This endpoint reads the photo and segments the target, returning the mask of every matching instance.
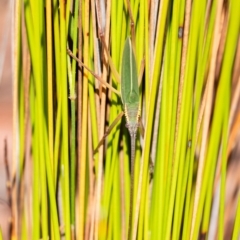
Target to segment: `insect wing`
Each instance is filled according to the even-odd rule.
[[[137,70],[136,61],[132,47],[130,38],[128,37],[125,43],[124,48],[122,59],[121,80],[121,94],[123,105],[128,107],[129,106],[138,106],[139,102],[139,94],[138,81]]]

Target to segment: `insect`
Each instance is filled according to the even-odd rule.
[[[139,96],[138,79],[136,62],[130,38],[128,37],[125,43],[122,60],[121,79],[121,97],[122,101],[127,124],[126,125],[129,131],[131,139],[131,162],[133,162],[135,157],[135,147],[136,135],[139,124],[140,109],[139,106]],[[106,136],[112,129],[116,123],[123,115],[121,112],[119,115],[113,123],[100,141],[94,152],[96,152],[102,143]]]

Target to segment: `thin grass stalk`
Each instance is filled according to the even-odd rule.
[[[87,108],[88,104],[88,74],[85,69],[84,72],[83,82],[82,111],[82,128],[81,135],[82,133],[81,140],[82,138],[81,145],[81,159],[79,169],[80,167],[80,183],[79,202],[80,200],[79,207],[79,212],[80,216],[79,223],[79,233],[80,239],[83,239],[84,233],[84,224],[85,210],[84,212],[85,206],[85,190],[86,176],[85,171],[86,167],[87,151],[86,153],[87,147],[87,120],[88,112]],[[84,27],[83,29],[84,47],[83,51],[85,62],[86,60],[85,64],[88,65],[89,53],[89,16],[90,12],[89,5],[89,1],[87,0],[84,4]]]
[[[66,10],[65,1],[61,0],[60,3],[60,44],[61,52],[60,56],[61,62],[61,98],[62,102],[60,103],[62,106],[62,115],[61,119],[62,127],[62,149],[63,153],[62,157],[63,157],[62,161],[64,169],[63,176],[64,185],[63,183],[64,192],[64,208],[63,206],[64,212],[65,234],[66,240],[70,240],[70,205],[69,170],[68,153],[69,149],[68,136],[68,107],[67,80],[66,82],[67,76],[67,60],[66,51],[67,47],[66,40],[67,40],[66,33],[66,24],[67,20],[66,17],[67,15]]]
[[[158,16],[158,12],[160,12],[160,10],[159,1],[155,0],[152,0],[149,7],[149,3],[147,6],[148,1],[144,2],[146,3],[146,7],[145,11],[149,12],[150,13],[148,18],[145,20],[149,21],[149,46],[147,44],[146,49],[149,47],[149,78],[147,78],[148,84],[148,91],[146,87],[146,102],[148,107],[148,103],[147,102],[149,98],[149,95],[151,83],[153,71],[154,53],[157,28],[158,19],[160,18],[160,13]],[[150,7],[150,11],[149,9]]]
[[[141,153],[142,152],[138,151],[139,156],[136,157],[135,166],[134,186],[134,198],[133,205],[134,203],[133,210],[133,217],[134,219],[134,214],[137,215],[137,207],[139,200],[138,196],[138,192],[139,182],[141,181],[142,175],[141,176],[143,165],[141,159]],[[148,228],[148,218],[143,217],[146,215],[147,217],[149,213],[149,210],[148,201],[146,201],[145,207],[144,205],[145,210],[141,212],[141,215],[139,215],[138,235],[138,239],[143,239],[147,232],[146,231]],[[137,144],[139,144],[139,141],[137,141]],[[146,196],[148,196],[148,195],[146,191]],[[139,147],[137,148],[140,148],[140,144]]]
[[[22,58],[25,65],[23,68],[23,74],[24,96],[24,135],[25,137],[23,139],[24,143],[23,158],[23,163],[25,175],[26,177],[26,170],[28,163],[26,162],[28,155],[29,143],[28,143],[30,138],[28,137],[30,136],[29,131],[30,124],[29,123],[29,115],[30,111],[29,110],[30,106],[29,102],[30,98],[30,78],[31,74],[30,55],[28,49],[27,42],[27,38],[26,29],[24,24],[22,24],[23,26],[23,30],[22,32],[23,36],[22,45],[23,43],[22,49],[23,47],[22,53],[23,57]],[[25,203],[29,200],[32,195],[31,194],[27,194],[28,198],[24,199],[24,203],[22,203],[22,210],[20,211],[25,211],[26,217],[27,215],[27,220],[26,227],[31,225],[30,224],[29,217],[32,213],[31,208],[27,208],[26,212],[24,208],[25,207]],[[22,199],[24,194],[24,181],[21,181],[20,187],[21,191],[20,192],[21,194],[20,199]],[[30,227],[29,226],[27,230],[28,232],[28,236],[32,235]],[[21,178],[25,179],[25,176]]]
[[[145,221],[144,224],[144,230],[143,237],[145,238],[149,237],[149,226],[147,221]],[[147,200],[145,202],[145,215],[148,216],[149,216],[149,204]],[[146,196],[149,196],[150,190],[149,186],[146,191]],[[149,182],[150,180],[150,178],[152,177],[148,177]]]
[[[53,121],[53,63],[52,36],[52,2],[53,1],[49,0],[46,3],[46,25],[47,37],[46,35],[47,41],[47,69],[48,89],[48,118],[48,135],[49,149],[51,165],[53,179],[55,179],[55,174],[56,176],[54,169],[55,164],[54,163],[54,142],[53,144],[54,139],[53,134],[54,136]],[[54,235],[53,225],[52,218],[51,221],[51,235]],[[54,184],[55,186],[55,182],[54,180]]]
[[[238,201],[236,215],[234,226],[233,230],[232,239],[233,240],[237,240],[237,239],[239,235],[240,227],[239,228],[240,224],[240,201],[238,196]]]
[[[44,164],[44,161],[41,160],[45,158],[44,157],[40,152],[39,156],[40,156],[39,162],[40,168],[40,187],[41,195],[40,193],[41,205],[41,222],[42,238],[45,240],[47,240],[49,235],[48,228],[49,221],[48,218],[48,212],[47,193],[46,171]],[[40,124],[39,117],[40,119],[39,113],[37,113],[36,120],[36,126],[38,127]],[[42,135],[41,137],[40,131],[42,131],[41,127],[39,133],[37,137],[41,139]],[[41,147],[38,152],[43,151],[43,150]],[[43,145],[43,141],[45,140],[40,140],[42,143]],[[40,142],[38,142],[38,144],[39,146]]]
[[[144,1],[144,35],[145,39],[144,43],[145,45],[145,53],[144,51],[145,57],[145,105],[148,106],[149,93],[150,85],[150,52],[149,48],[150,42],[149,25],[149,12],[148,1]],[[151,24],[150,25],[151,27]]]
[[[57,107],[57,109],[55,113],[56,115],[55,127],[54,132],[55,132],[54,139],[54,149],[53,156],[54,154],[53,166],[54,182],[55,188],[56,190],[57,182],[58,170],[59,162],[58,164],[60,154],[60,150],[59,152],[60,146],[61,122],[62,109],[61,90],[61,60],[60,53],[61,55],[60,46],[60,27],[59,23],[60,19],[59,14],[58,4],[57,0],[53,0],[53,12],[52,10],[53,16],[53,22],[54,44],[54,62],[55,72],[56,76],[55,77],[57,94],[56,93],[56,98],[58,102]]]
[[[71,69],[70,58],[71,57],[67,56],[68,64],[68,74],[69,84],[71,89],[69,98],[70,98],[71,123],[71,127],[70,138],[71,138],[70,143],[70,190],[70,209],[71,229],[71,235],[74,236],[75,228],[75,175],[76,165],[75,161],[76,159],[75,155],[76,147],[75,148],[76,140],[76,135],[75,137],[76,131],[76,115],[75,117],[76,111],[76,105],[75,107],[76,95],[75,90],[71,85],[74,80]]]
[[[225,204],[226,184],[226,180],[227,160],[227,155],[228,129],[229,121],[228,123],[229,117],[230,95],[230,84],[229,82],[228,89],[225,89],[227,94],[225,94],[225,106],[223,118],[223,124],[222,143],[222,150],[221,163],[222,161],[221,168],[221,177],[220,196],[219,216],[218,235],[218,239],[224,239],[224,214]]]
[[[89,171],[87,172],[88,174],[89,175],[85,178],[89,180],[86,183],[86,189],[88,189],[87,193],[86,193],[88,197],[88,204],[92,204],[93,194],[94,174],[92,171],[94,170],[94,163],[96,163],[96,166],[98,162],[97,155],[93,155],[94,146],[93,142],[95,142],[95,148],[98,143],[97,126],[96,109],[95,102],[94,81],[93,76],[89,75],[88,76],[89,83],[88,88],[88,93],[89,97],[88,102],[88,137],[89,135],[88,144],[88,156],[88,161],[87,163]],[[90,29],[89,38],[90,38],[89,47],[89,65],[92,70],[92,65],[91,58],[93,54],[92,34],[92,29]],[[89,219],[90,223],[92,223],[93,216],[94,210],[94,206],[89,206],[90,211],[88,219]],[[85,239],[88,239],[86,234],[88,234],[89,233],[85,233]],[[94,227],[90,225],[90,230]],[[91,18],[90,20],[90,27],[91,25]],[[90,131],[89,129],[94,129]],[[97,167],[95,169],[97,171]]]
[[[94,77],[91,75],[89,75],[89,84],[88,88],[89,96],[89,104],[91,115],[90,121],[91,120],[92,133],[93,134],[89,135],[92,139],[92,144],[88,147],[92,149],[92,150],[93,151],[89,152],[89,161],[91,161],[94,159],[96,167],[95,169],[97,172],[98,166],[98,153],[94,154],[93,150],[95,150],[99,142],[98,131],[97,110],[97,104],[95,100],[95,95],[96,95],[94,87],[95,85]],[[94,41],[94,39],[96,32],[94,33],[92,28],[94,19],[93,20],[93,15],[96,11],[92,11],[92,8],[95,9],[94,4],[91,4],[91,12],[92,17],[90,20],[90,31],[89,36],[90,34],[89,51],[89,65],[91,69],[93,69]]]
[[[99,125],[97,120],[99,116],[98,110],[99,108],[100,100],[99,102],[99,97],[96,97],[97,93],[96,95],[94,87],[98,85],[97,81],[94,81],[93,77],[90,77],[89,93],[89,97],[91,114],[92,134],[88,136],[92,136],[92,142],[93,150],[97,147],[99,139],[99,130],[98,125]],[[92,19],[91,24],[92,22],[92,28],[90,32],[92,37],[90,38],[93,40],[93,44],[91,44],[91,59],[94,55],[94,66],[95,72],[99,74],[99,70],[97,66],[99,66],[98,60],[98,56],[96,47],[97,43],[97,38],[96,33],[97,35],[96,24],[96,19],[95,17],[96,13],[95,9],[94,2],[95,1],[91,0],[91,5]],[[89,159],[91,162],[92,155],[95,160],[97,166],[98,160],[98,154],[97,152],[94,156],[90,153],[90,159]],[[92,50],[94,53],[93,55]]]
[[[160,121],[159,125],[158,134],[157,149],[159,149],[156,155],[156,162],[154,168],[154,179],[152,196],[151,213],[151,221],[150,226],[153,226],[151,235],[155,239],[159,239],[163,237],[163,214],[159,214],[164,211],[164,195],[165,189],[163,184],[164,178],[165,166],[164,166],[167,162],[168,147],[169,145],[167,138],[167,130],[170,129],[168,125],[167,118],[168,113],[167,112],[167,104],[168,90],[169,84],[167,77],[169,73],[169,64],[170,60],[169,56],[170,48],[170,44],[171,34],[168,28],[165,47],[164,52],[163,75],[161,107]],[[160,161],[160,159],[164,159],[166,161]],[[162,150],[166,148],[166,152]]]
[[[68,77],[72,76],[69,79],[69,88],[70,96],[69,96],[71,104],[71,130],[70,153],[70,208],[71,228],[71,234],[73,239],[75,235],[75,189],[76,183],[75,185],[76,171],[76,86],[75,82],[76,76],[76,61],[74,60],[73,59],[71,68],[72,72]],[[73,26],[73,54],[76,55],[77,50],[78,22],[78,15],[79,11],[78,6],[79,1],[75,1],[74,7]]]
[[[36,139],[38,129],[36,128],[35,132],[32,135],[32,142],[33,154],[32,152],[33,160],[33,171],[32,196],[32,200],[33,202],[32,209],[33,214],[32,219],[33,217],[32,224],[32,238],[35,239],[39,239],[40,237],[40,219],[39,198],[39,172],[38,151],[37,146],[36,148],[37,143]],[[33,128],[35,124],[36,114],[36,107],[34,110],[33,105],[35,103],[34,89],[33,82],[33,78],[31,74],[30,96],[30,103],[34,103],[30,105],[31,119],[31,124]]]
[[[120,201],[120,175],[119,166],[119,162],[116,162],[115,161],[113,182],[116,184],[113,189],[112,203],[111,205],[113,206],[120,206],[121,202]],[[112,222],[113,224],[113,239],[120,239],[121,233],[121,211],[120,207],[116,208],[114,208],[112,209],[112,213],[114,218]]]
[[[80,201],[79,197],[80,189],[79,190],[80,184],[80,178],[79,174],[80,170],[79,169],[81,158],[81,147],[82,137],[81,139],[82,133],[82,84],[82,73],[81,75],[79,71],[78,76],[77,94],[78,96],[77,101],[77,127],[78,125],[77,134],[78,138],[77,145],[78,150],[77,153],[77,172],[76,170],[77,178],[77,186],[76,207],[76,226],[79,226],[80,226],[80,218],[81,218],[78,213],[80,209],[79,206]],[[82,56],[82,6],[83,4],[81,0],[79,4],[78,25],[79,29],[78,34],[78,50],[79,48],[78,55],[78,56],[81,60]],[[76,238],[80,240],[80,235],[79,235],[81,232],[78,227],[77,227],[76,232]],[[79,63],[77,67],[81,70]]]
[[[48,187],[49,199],[50,205],[49,207],[51,211],[51,216],[53,234],[53,238],[57,240],[60,240],[60,236],[59,227],[58,217],[57,206],[55,196],[54,181],[52,168],[50,160],[50,154],[48,146],[49,146],[47,141],[45,141],[46,156],[45,157],[46,161],[45,162],[46,166],[46,170]],[[45,130],[45,139],[47,139],[47,134]]]
[[[187,148],[187,152],[184,166],[183,179],[183,181],[180,196],[179,202],[180,210],[179,216],[177,220],[178,222],[178,224],[176,224],[176,235],[175,239],[177,239],[181,238],[182,234],[181,233],[181,222],[183,218],[184,203],[185,199],[185,195],[187,188],[187,183],[189,170],[190,160],[191,140],[189,140]],[[172,230],[174,231],[174,229]],[[174,232],[172,233],[174,234]]]
[[[206,235],[207,232],[209,232],[209,225],[211,209],[212,205],[213,205],[212,200],[213,185],[214,177],[211,176],[208,183],[207,189],[205,202],[203,215],[202,218],[202,224],[199,235],[200,234],[202,236]],[[220,189],[220,183],[219,186],[219,193],[218,195],[214,195],[214,200],[218,198],[217,202],[218,200],[217,210],[219,209]],[[221,160],[222,151],[222,147],[220,144],[220,149],[218,153],[217,159]],[[214,172],[214,170],[213,170],[215,166],[213,166],[215,165],[211,166],[211,172]]]
[[[94,208],[93,200],[94,198],[94,175],[92,169],[93,171],[94,166],[94,162],[92,158],[91,157],[93,154],[92,143],[92,139],[90,136],[88,139],[89,158],[88,170],[89,178],[89,185],[88,198],[88,202],[86,214],[85,234],[84,239],[89,240],[93,239],[93,226]],[[92,136],[91,116],[90,113],[90,107],[89,105],[88,112],[88,135],[91,136]]]
[[[85,228],[87,231],[85,234],[85,239],[93,239],[94,235],[94,218],[95,208],[94,199],[95,175],[93,172],[94,168],[96,173],[97,171],[98,173],[99,155],[97,152],[94,156],[94,150],[97,146],[99,141],[99,123],[98,119],[99,115],[99,111],[100,99],[98,95],[95,91],[94,86],[99,86],[98,81],[94,81],[93,76],[89,75],[89,108],[90,108],[88,116],[89,117],[88,124],[88,134],[89,138],[88,141],[89,147],[88,145],[89,159],[88,164],[89,172],[88,170],[89,176],[88,203],[88,211],[86,217],[86,221],[87,223]],[[95,1],[91,0],[91,17],[90,25],[92,26],[90,30],[90,44],[89,65],[92,70],[92,65],[93,50],[94,52],[94,68],[96,73],[100,75],[100,71],[98,67],[97,68],[99,61],[96,47],[97,43],[97,39],[96,34],[97,34],[95,14],[96,14],[94,2]]]
[[[53,116],[53,79],[52,75],[53,67],[52,62],[53,64],[52,47],[52,4],[51,0],[47,0],[46,3],[46,20],[47,40],[47,69],[48,89],[48,126],[49,140],[49,144],[50,156],[52,167],[53,165]]]
[[[145,31],[144,20],[145,22],[144,16],[145,18],[144,11],[144,4],[146,4],[141,2],[140,1],[139,6],[140,4],[138,13],[137,11],[139,21],[137,22],[136,23],[138,31],[136,35],[137,43],[136,59],[137,59],[138,72],[139,72],[141,67],[141,63],[144,58],[145,50],[145,39],[143,38],[147,37],[145,35],[146,32]],[[142,87],[140,86],[139,86],[140,88]]]
[[[96,22],[97,15],[96,17],[97,13],[95,6],[94,8],[95,4],[94,0],[91,0],[92,18],[92,24],[93,30],[92,28],[93,33],[94,51],[94,70],[99,76],[101,73],[100,52],[100,45],[99,47],[100,42],[98,41],[97,34],[98,34],[97,27],[97,20]],[[96,111],[97,119],[100,119],[100,95],[99,93],[98,95],[96,91],[95,95]],[[95,89],[99,91],[100,91],[100,85],[98,81],[95,81]],[[98,137],[99,135],[100,123],[98,122],[97,135]],[[99,138],[97,137],[97,143],[95,144],[98,144],[98,142]],[[105,14],[105,10],[102,14],[104,15]],[[96,6],[98,2],[97,0],[96,4]],[[104,8],[103,8],[104,10],[106,9]],[[98,145],[94,145],[96,146]]]
[[[23,219],[23,202],[24,196],[23,192],[24,184],[24,176],[25,162],[25,158],[24,153],[26,144],[25,137],[26,128],[25,123],[25,113],[25,109],[24,88],[24,84],[23,77],[24,73],[22,72],[21,71],[21,76],[19,80],[19,94],[18,92],[19,98],[19,115],[18,117],[19,125],[19,173],[17,187],[18,185],[17,195],[20,202],[18,205],[18,213],[19,219]],[[22,221],[19,221],[18,232],[18,237],[21,235]]]
[[[28,239],[27,230],[26,215],[26,214],[24,211],[22,218],[22,226],[23,224],[21,234],[21,239],[26,240]]]
[[[122,125],[121,129],[123,129],[125,134],[123,134],[123,157],[124,171],[123,169],[124,174],[123,179],[124,177],[124,186],[125,204],[125,215],[126,229],[125,227],[126,235],[129,228],[130,227],[128,227],[130,223],[129,218],[130,200],[130,186],[129,167],[129,163],[128,144],[128,139],[127,141],[128,135],[127,129],[124,125],[124,121],[122,121]]]
[[[125,197],[125,190],[124,173],[124,166],[123,151],[121,151],[120,154],[120,186],[121,208],[121,238],[119,239],[123,240],[127,239],[127,231],[126,218],[126,214]]]

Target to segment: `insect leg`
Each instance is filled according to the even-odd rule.
[[[99,148],[103,143],[105,139],[115,126],[122,117],[124,114],[123,110],[122,112],[120,112],[116,118],[108,128],[102,138],[99,142],[95,150],[94,149],[94,154],[96,154]]]

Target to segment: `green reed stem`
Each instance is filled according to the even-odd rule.
[[[67,21],[66,16],[66,11],[67,11],[64,0],[60,0],[60,46],[61,50],[60,54],[61,64],[61,98],[62,102],[60,103],[62,106],[62,145],[63,155],[62,153],[64,170],[63,174],[64,188],[64,199],[65,197],[64,206],[64,212],[65,232],[65,236],[67,240],[70,240],[70,200],[69,167],[69,160],[68,153],[69,155],[68,128],[68,100],[67,75],[67,60],[66,51],[67,47],[66,24]]]

